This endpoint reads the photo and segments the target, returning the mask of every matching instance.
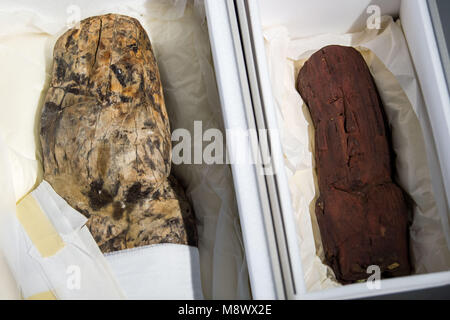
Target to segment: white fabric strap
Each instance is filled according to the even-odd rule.
[[[192,246],[173,244],[161,244],[125,250],[103,255],[85,224],[87,219],[59,196],[47,182],[43,181],[28,197],[33,197],[46,217],[51,223],[65,244],[52,255],[44,257],[30,238],[23,226],[19,225],[21,237],[20,246],[20,270],[17,281],[25,298],[36,296],[44,292],[52,292],[57,299],[202,299],[202,293],[200,275],[200,262],[198,249]]]
[[[119,284],[129,299],[203,299],[200,274],[200,262],[198,249],[192,246],[176,244],[159,244],[124,250],[105,255],[108,262]]]
[[[58,233],[64,242],[64,246],[53,255],[47,257],[43,257],[24,231],[24,242],[27,247],[23,249],[22,262],[29,272],[21,273],[24,277],[17,280],[23,289],[24,297],[32,296],[44,291],[51,291],[59,299],[121,299],[125,297],[112,274],[104,257],[89,231],[84,225],[87,220],[84,216],[69,206],[53,189],[47,182],[43,181],[30,195],[36,200],[41,209]],[[45,283],[48,288],[43,288]]]

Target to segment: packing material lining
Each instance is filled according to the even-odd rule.
[[[108,13],[118,13],[132,16],[139,20],[149,35],[157,60],[164,89],[164,94],[172,129],[185,128],[193,135],[194,120],[202,121],[203,129],[214,128],[223,129],[220,107],[210,52],[203,2],[182,0],[93,1],[41,1],[4,1],[0,6],[0,62],[3,74],[0,80],[2,101],[0,124],[0,133],[6,152],[5,165],[0,166],[3,186],[13,192],[0,195],[1,210],[0,223],[2,235],[1,247],[10,267],[9,271],[5,268],[0,277],[11,283],[10,272],[16,277],[23,258],[17,251],[19,240],[22,236],[20,224],[16,217],[14,204],[25,196],[42,181],[41,159],[37,131],[43,99],[47,89],[52,61],[53,46],[57,38],[79,18]],[[228,165],[182,164],[173,167],[173,171],[184,187],[198,219],[200,272],[202,291],[205,298],[250,299],[250,290],[231,173]],[[16,289],[11,284],[8,295]]]
[[[306,286],[308,291],[314,291],[339,286],[332,271],[323,261],[324,255],[314,211],[318,190],[313,162],[314,154],[314,132],[308,109],[295,87],[297,75],[303,64],[314,52],[327,45],[335,44],[354,47],[361,52],[372,74],[384,105],[392,133],[393,145],[396,156],[396,180],[409,195],[413,201],[413,220],[410,230],[410,250],[412,263],[415,273],[431,273],[450,269],[450,255],[433,191],[427,159],[427,150],[418,117],[425,107],[415,75],[413,66],[399,20],[394,22],[392,17],[384,16],[381,20],[381,29],[365,29],[359,32],[343,34],[324,34],[302,38],[292,38],[284,25],[275,25],[264,29],[265,47],[277,113],[286,171],[292,198],[297,230],[297,238],[300,250]]]

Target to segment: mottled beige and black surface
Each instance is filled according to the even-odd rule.
[[[136,19],[121,15],[109,14],[89,18],[81,21],[79,28],[70,29],[57,40],[54,49],[52,78],[41,117],[40,136],[43,151],[44,177],[61,196],[73,207],[88,217],[88,227],[103,252],[107,252],[151,244],[162,243],[197,244],[197,235],[194,215],[182,189],[171,175],[171,133],[158,69],[148,36]]]

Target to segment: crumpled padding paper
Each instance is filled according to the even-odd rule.
[[[339,286],[331,269],[323,263],[323,249],[320,238],[320,233],[314,211],[318,190],[314,167],[314,132],[308,109],[295,87],[297,75],[305,61],[315,52],[325,46],[333,44],[354,47],[361,52],[372,74],[383,102],[391,129],[396,160],[397,181],[413,200],[413,222],[410,228],[410,246],[411,258],[415,273],[426,273],[450,270],[450,254],[444,236],[439,214],[433,194],[423,134],[417,116],[424,107],[405,38],[401,28],[400,21],[394,22],[391,17],[386,16],[382,18],[381,29],[367,29],[357,33],[337,34],[326,34],[292,40],[286,27],[280,25],[264,29],[265,46],[274,97],[277,110],[282,146],[285,158],[285,167],[289,182],[296,222],[298,239],[307,290],[312,291]]]
[[[12,185],[8,186],[15,194],[8,199],[0,199],[10,210],[1,212],[4,216],[13,214],[12,197],[17,201],[39,184],[42,178],[41,160],[38,133],[38,126],[43,99],[50,79],[53,46],[58,36],[67,30],[77,12],[84,18],[95,15],[110,13],[119,13],[137,18],[149,34],[159,67],[172,130],[183,127],[193,134],[194,120],[202,120],[203,132],[209,128],[223,128],[220,106],[213,68],[203,2],[182,0],[94,1],[89,0],[69,1],[19,1],[5,0],[0,6],[0,68],[3,72],[0,77],[1,97],[0,137],[3,137],[8,154]],[[230,167],[226,165],[193,165],[173,165],[173,171],[184,187],[194,209],[198,222],[200,259],[203,294],[205,298],[242,299],[250,298],[249,282]],[[20,256],[13,250],[14,236],[2,243],[13,273],[20,261]],[[0,177],[2,174],[6,167],[0,167]],[[15,230],[1,230],[10,234]],[[0,277],[9,277],[5,271]]]

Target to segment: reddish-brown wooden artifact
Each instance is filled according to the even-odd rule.
[[[326,262],[332,267],[338,280],[344,283],[354,282],[368,277],[367,266],[378,265],[384,277],[405,275],[410,273],[408,246],[408,210],[405,196],[401,189],[393,180],[393,154],[390,144],[390,136],[382,104],[369,70],[361,54],[353,48],[333,45],[325,47],[313,54],[300,70],[297,81],[297,89],[309,108],[315,129],[315,159],[320,195],[316,203],[316,213],[325,252]]]

